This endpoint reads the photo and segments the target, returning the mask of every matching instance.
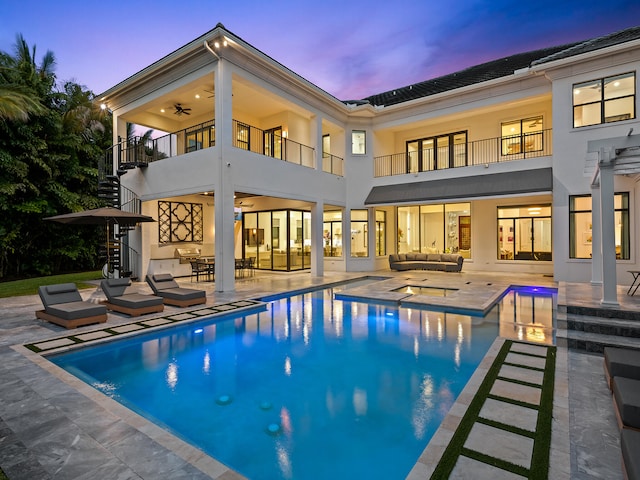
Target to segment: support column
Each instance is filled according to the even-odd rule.
[[[216,159],[218,175],[215,181],[214,201],[215,205],[215,290],[219,292],[230,292],[235,290],[235,237],[233,163],[232,157],[233,147],[231,142],[232,138],[232,80],[230,68],[219,56],[215,73],[215,146],[217,153]]]
[[[322,117],[317,115],[311,119],[310,126],[311,132],[312,145],[315,149],[315,170],[322,171],[323,169],[323,146],[322,137],[323,133],[322,126]]]
[[[600,195],[601,211],[602,245],[603,295],[601,301],[601,305],[612,306],[619,306],[617,299],[617,282],[615,248],[615,218],[614,195],[614,181],[613,164],[608,162],[605,164],[602,160],[602,150],[601,152],[600,175]]]
[[[601,190],[599,184],[595,185],[591,184],[592,214],[592,273],[591,284],[595,286],[601,286],[603,281],[602,237],[601,210]]]
[[[311,275],[321,277],[324,275],[324,247],[323,222],[324,202],[319,199],[311,208],[311,239],[312,243],[311,254]]]

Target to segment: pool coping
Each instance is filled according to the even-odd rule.
[[[484,316],[496,305],[509,289],[524,288],[522,284],[501,282],[479,282],[467,281],[452,287],[441,277],[432,278],[428,277],[421,278],[413,277],[401,278],[395,277],[378,281],[376,290],[371,289],[366,286],[358,287],[334,294],[336,299],[345,300],[394,304],[404,307],[424,308],[437,311],[452,312],[473,316]],[[450,289],[456,290],[449,295],[440,297],[428,295],[410,294],[394,291],[407,286]],[[477,290],[478,285],[482,287],[481,292]]]
[[[101,326],[96,325],[96,328],[85,330],[79,333],[70,333],[36,342],[25,343],[24,347],[33,352],[45,356],[68,351],[68,350],[138,335],[144,332],[151,332],[201,320],[210,318],[221,319],[229,315],[243,312],[248,313],[264,310],[268,307],[266,303],[258,300],[246,299],[187,310],[169,314],[155,316],[148,318],[134,320],[117,325]]]

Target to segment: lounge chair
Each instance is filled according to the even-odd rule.
[[[146,280],[152,289],[155,295],[162,297],[165,304],[181,307],[186,307],[206,303],[206,291],[188,288],[181,288],[170,273],[159,274],[147,275]]]
[[[107,299],[105,303],[107,309],[126,314],[134,317],[144,314],[158,312],[162,312],[164,308],[162,297],[153,295],[134,293],[126,293],[127,288],[132,284],[129,278],[119,278],[113,279],[102,280],[101,287]]]
[[[99,323],[103,323],[107,321],[107,310],[104,305],[94,304],[83,300],[75,284],[70,283],[56,285],[40,286],[38,292],[44,306],[44,310],[36,311],[36,317],[64,327],[68,329],[75,328],[81,326]]]
[[[640,432],[633,430],[623,428],[621,432],[620,447],[621,445],[622,462],[624,478],[631,480],[636,480],[640,479]]]
[[[613,380],[613,396],[614,408],[619,428],[625,427],[640,430],[640,380],[631,379],[617,376]]]
[[[604,352],[604,367],[606,379],[610,389],[612,389],[612,382],[614,377],[622,377],[640,380],[640,350],[623,348],[605,347]]]

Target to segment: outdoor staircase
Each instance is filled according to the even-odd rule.
[[[99,168],[98,197],[108,206],[135,213],[141,213],[141,202],[134,192],[121,185],[120,177],[125,174],[131,169],[148,166],[148,162],[139,163],[135,162],[124,163],[119,161],[115,176],[113,172],[113,153],[111,148],[100,163]],[[129,277],[135,280],[137,276],[135,269],[137,262],[138,253],[129,246],[129,232],[136,228],[132,226],[118,225],[117,229],[112,228],[109,232],[108,245],[102,245],[99,253],[104,260],[108,259],[107,271],[102,274],[111,275],[117,271],[119,277]]]
[[[605,347],[615,347],[640,349],[640,312],[582,307],[568,306],[558,308],[557,319],[556,342],[558,346],[565,346],[571,349],[596,353],[602,353]]]

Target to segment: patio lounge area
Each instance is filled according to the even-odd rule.
[[[10,479],[59,478],[195,478],[233,479],[242,477],[210,457],[55,367],[38,354],[24,348],[24,344],[58,341],[69,334],[89,342],[107,328],[130,334],[140,322],[160,325],[160,316],[178,318],[191,309],[166,305],[164,312],[142,315],[136,319],[110,312],[106,324],[83,327],[70,331],[35,318],[34,313],[41,305],[38,295],[0,299],[3,315],[0,337],[0,379],[3,385],[0,395],[0,466]],[[619,436],[609,390],[604,377],[601,356],[559,346],[556,362],[550,479],[621,478]],[[428,286],[431,281],[443,288],[459,289],[460,295],[430,298],[427,302],[460,302],[466,306],[475,301],[479,309],[506,285],[555,286],[551,278],[535,275],[503,275],[463,272],[453,275],[441,272],[416,272],[378,271],[369,274],[389,279],[366,286],[371,298],[384,299],[397,294],[392,287],[406,282]],[[207,307],[246,301],[272,294],[365,276],[360,273],[331,273],[322,278],[314,278],[307,272],[284,274],[257,272],[236,281],[236,292],[216,293],[212,282],[191,282],[189,277],[178,279],[181,286],[207,290]],[[446,441],[442,441],[455,427],[483,377],[486,367],[502,344],[503,339],[497,341],[485,360],[456,402],[434,438],[419,460],[409,478],[428,478]],[[566,318],[567,306],[598,307],[600,298],[593,286],[579,284],[559,284],[558,289],[558,320]],[[474,478],[496,478],[496,471],[478,469],[478,465],[460,462],[453,472],[459,477],[472,470]],[[627,297],[625,287],[619,286],[621,309],[633,315],[640,315],[640,297]],[[84,300],[100,300],[100,292],[85,289],[82,293]],[[149,293],[149,285],[140,282],[133,284],[143,293]]]

